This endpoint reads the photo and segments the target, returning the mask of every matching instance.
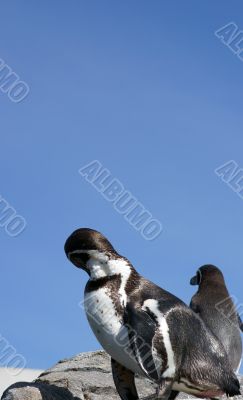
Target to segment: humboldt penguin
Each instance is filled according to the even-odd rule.
[[[202,318],[206,325],[222,343],[225,349],[232,367],[235,372],[238,372],[240,367],[242,355],[242,343],[240,331],[243,331],[243,325],[240,316],[237,311],[233,301],[227,289],[223,274],[220,269],[213,265],[204,265],[198,269],[196,275],[191,278],[190,285],[198,285],[198,290],[191,300],[190,307]]]

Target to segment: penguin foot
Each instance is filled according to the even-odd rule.
[[[171,380],[165,379],[161,379],[159,383],[156,391],[156,395],[157,399],[164,400],[168,400],[171,394],[173,383],[173,381]]]
[[[179,392],[174,390],[172,390],[168,400],[175,400],[175,399],[179,394]]]

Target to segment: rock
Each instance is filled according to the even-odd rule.
[[[38,379],[31,383],[23,382],[12,385],[3,393],[2,400],[108,400],[120,400],[113,383],[110,365],[110,357],[103,351],[95,351],[97,352],[82,353],[70,359],[66,359],[59,362],[53,367],[41,374]],[[144,400],[154,398],[155,388],[153,384],[146,379],[137,378],[136,382],[140,398]],[[182,393],[178,399],[186,399],[190,397]],[[242,378],[240,383],[243,384]],[[241,395],[239,398],[243,398]]]

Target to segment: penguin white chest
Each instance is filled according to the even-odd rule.
[[[114,304],[110,295],[103,287],[99,289],[85,294],[84,303],[86,314],[90,325],[96,337],[102,346],[112,358],[134,372],[141,374],[141,370],[137,363],[133,357],[129,343],[129,339],[127,330],[123,323],[122,316],[118,314]]]

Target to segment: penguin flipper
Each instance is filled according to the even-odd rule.
[[[159,378],[158,374],[153,357],[152,350],[152,343],[155,333],[157,326],[156,321],[146,312],[142,310],[135,309],[131,304],[126,305],[126,309],[124,317],[124,321],[127,327],[132,350],[135,358],[140,367],[146,376],[153,381],[158,382]]]
[[[123,366],[113,359],[111,359],[111,363],[113,378],[117,391],[122,400],[137,400],[139,399],[136,388],[135,383],[135,377],[134,373]]]
[[[240,330],[243,332],[243,323],[239,314],[238,313],[238,318]]]

